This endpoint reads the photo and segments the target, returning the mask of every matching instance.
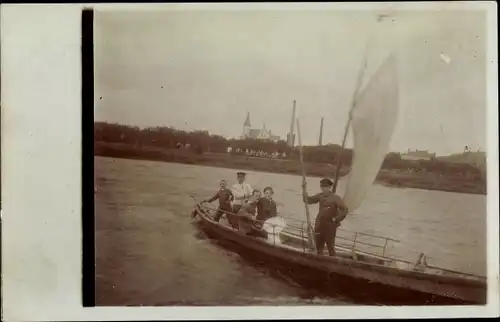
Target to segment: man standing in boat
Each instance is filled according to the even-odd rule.
[[[340,222],[345,218],[348,210],[342,199],[332,191],[333,182],[329,178],[325,178],[320,181],[321,192],[312,196],[308,196],[305,190],[303,195],[304,201],[309,204],[314,204],[319,203],[319,211],[315,221],[315,242],[318,254],[322,254],[325,242],[330,256],[335,256],[335,240],[337,228],[340,226]],[[305,187],[305,182],[302,183]]]
[[[233,214],[237,214],[246,200],[252,196],[253,190],[251,186],[247,183],[245,183],[246,176],[246,172],[237,172],[237,183],[231,186],[231,190],[234,198],[233,205]],[[228,214],[228,220],[231,225],[236,228],[238,224],[237,217],[236,219],[233,215],[229,216]]]
[[[214,218],[215,221],[218,222],[224,213],[228,218],[230,216],[226,215],[232,211],[231,206],[231,201],[233,200],[233,196],[231,190],[227,188],[226,180],[220,180],[220,188],[210,199],[201,201],[210,203],[218,199],[219,203],[219,206],[215,215]]]

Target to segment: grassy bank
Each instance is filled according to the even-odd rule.
[[[376,182],[383,185],[391,187],[410,188],[451,192],[486,195],[486,187],[485,183],[471,180],[460,177],[448,177],[442,176],[432,173],[404,173],[393,171],[380,171],[377,177]]]
[[[99,156],[169,162],[198,165],[211,166],[243,170],[250,170],[289,174],[302,175],[299,161],[258,158],[225,154],[197,154],[191,150],[179,149],[162,149],[150,147],[137,148],[132,145],[118,143],[94,142],[94,155]],[[486,194],[486,188],[484,183],[471,180],[461,177],[440,176],[433,173],[414,173],[390,171],[379,171],[376,182],[391,187],[401,187],[475,194]],[[335,169],[334,165],[319,163],[305,163],[307,176],[326,177],[334,177]],[[342,168],[341,176],[346,175],[348,170]]]
[[[182,149],[163,149],[148,147],[137,149],[132,146],[127,144],[100,142],[94,143],[94,155],[121,158],[138,159],[188,164],[210,166],[228,168],[242,170],[250,170],[277,173],[290,174],[301,174],[301,170],[300,163],[295,161],[263,158],[249,157],[237,155],[203,153],[205,154],[198,154],[190,150]],[[333,177],[335,173],[335,165],[312,163],[306,163],[306,173],[310,176],[324,177],[323,176]],[[347,169],[342,169],[341,175],[347,174]]]

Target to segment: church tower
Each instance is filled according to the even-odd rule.
[[[263,126],[259,133],[258,138],[258,139],[262,139],[266,140],[270,138],[270,134],[266,127],[265,123],[263,123]]]
[[[250,133],[251,126],[249,112],[247,112],[246,120],[245,121],[243,125],[243,131],[242,135],[244,139],[245,138],[249,137]]]

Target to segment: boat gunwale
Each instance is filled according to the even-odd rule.
[[[362,255],[367,255],[377,259],[391,261],[413,265],[416,264],[408,260],[371,253],[366,251],[362,251],[358,249],[356,252],[358,252]],[[458,271],[431,265],[426,265],[426,268],[434,269],[453,274],[458,275],[465,276],[470,279],[470,278],[477,279],[488,279],[484,276],[482,276]],[[292,238],[302,238],[301,236],[292,232],[285,231],[284,234],[289,236]],[[349,245],[341,244],[336,247],[348,249]],[[357,241],[356,243],[374,246],[374,245]],[[348,240],[350,239],[344,238],[339,238],[344,240]],[[339,239],[338,235],[336,238]]]
[[[378,272],[389,275],[395,275],[403,277],[408,277],[416,279],[436,282],[440,284],[445,284],[462,285],[470,287],[487,287],[486,278],[473,275],[473,279],[469,276],[463,275],[465,277],[455,276],[448,276],[408,270],[373,263],[369,263],[340,257],[320,256],[313,253],[308,253],[295,248],[281,247],[253,237],[244,235],[230,227],[222,225],[212,220],[205,210],[201,209],[200,205],[196,205],[200,208],[200,217],[212,226],[225,231],[246,241],[273,248],[279,251],[283,251],[293,255],[308,258],[327,264],[339,264],[343,266],[348,266],[363,269],[374,269]],[[447,271],[446,269],[437,268],[438,270]],[[458,274],[454,272],[452,274]],[[463,273],[457,273],[461,275]]]

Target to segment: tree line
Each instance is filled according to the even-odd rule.
[[[206,131],[185,131],[169,127],[150,127],[142,129],[137,127],[113,123],[98,122],[94,124],[94,141],[101,142],[129,144],[138,150],[153,147],[164,149],[189,149],[198,154],[209,153],[228,153],[228,147],[232,154],[243,154],[247,151],[260,151],[269,156],[278,154],[277,157],[295,160],[299,160],[299,152],[297,148],[289,147],[284,140],[276,142],[251,139],[228,139],[218,135],[211,134]],[[399,153],[389,153],[385,158],[381,169],[390,170],[396,170],[404,172],[415,172],[434,173],[445,176],[460,176],[470,178],[474,180],[484,180],[478,168],[471,164],[466,163],[450,162],[435,159],[414,161],[402,159]],[[351,149],[346,149],[334,144],[319,146],[303,146],[304,158],[305,162],[336,164],[339,158],[343,165],[349,167],[352,161],[353,154]]]

